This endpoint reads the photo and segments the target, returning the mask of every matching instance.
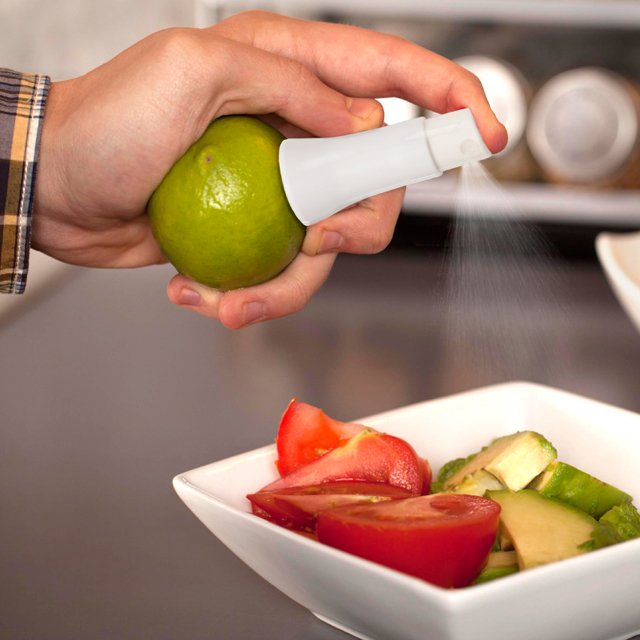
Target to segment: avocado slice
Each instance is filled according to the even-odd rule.
[[[500,568],[509,567],[514,565],[518,565],[517,555],[515,551],[494,551],[490,553],[485,568]]]
[[[525,570],[537,566],[579,555],[587,551],[586,543],[590,542],[592,533],[597,524],[596,520],[584,512],[558,500],[545,497],[533,490],[524,489],[516,492],[505,490],[487,492],[487,497],[499,503],[501,507],[500,521],[513,541],[518,560],[519,570]]]
[[[483,469],[481,469],[463,478],[460,484],[452,488],[448,489],[449,493],[464,494],[480,496],[484,496],[487,490],[499,490],[505,488],[503,484],[493,475]]]
[[[518,563],[517,556],[515,551],[495,551],[490,553],[486,566],[474,582],[474,584],[479,584],[500,578],[518,572],[519,568]]]
[[[514,545],[510,533],[506,529],[501,520],[500,520],[498,529],[497,540],[497,544],[499,545],[499,549],[503,551],[510,551],[514,549]],[[488,492],[485,496],[488,497]]]
[[[633,500],[630,495],[603,481],[571,465],[556,460],[550,463],[546,470],[531,482],[527,487],[539,492],[546,497],[558,499],[586,512],[597,519],[614,507]]]
[[[636,507],[630,502],[626,502],[620,505],[615,506],[604,514],[600,519],[595,529],[592,534],[592,548],[596,549],[615,544],[640,537],[640,515]]]
[[[455,487],[463,482],[464,478],[482,469],[493,475],[506,487],[515,491],[522,489],[544,470],[557,456],[556,450],[550,442],[540,434],[532,431],[523,431],[498,438],[478,453],[470,457],[466,463],[448,478],[444,484],[444,489],[448,490]]]
[[[457,458],[449,461],[442,466],[439,471],[436,479],[433,480],[431,484],[431,493],[438,493],[444,491],[444,488],[448,483],[449,478],[455,474],[478,454],[473,453],[466,458]]]

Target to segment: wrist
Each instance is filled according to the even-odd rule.
[[[50,86],[42,126],[39,157],[38,172],[34,187],[34,206],[32,244],[37,249],[49,254],[48,247],[50,243],[47,238],[50,234],[51,223],[56,219],[56,212],[66,211],[64,200],[67,194],[67,190],[64,183],[61,157],[68,142],[64,142],[59,132],[64,120],[65,103],[69,82],[53,82]]]

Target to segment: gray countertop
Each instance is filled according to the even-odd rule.
[[[128,272],[75,270],[54,289],[0,323],[0,503],[3,509],[0,530],[0,637],[10,639],[273,639],[337,640],[348,636],[323,624],[247,569],[194,518],[173,493],[170,479],[179,472],[272,442],[282,410],[293,395],[320,406],[336,418],[348,420],[411,403],[501,381],[524,379],[554,386],[640,412],[640,338],[614,298],[599,268],[593,264],[560,265],[548,261],[500,274],[500,280],[478,271],[461,295],[451,293],[441,258],[391,253],[373,257],[341,257],[327,285],[300,315],[234,332],[171,306],[164,298],[164,286],[172,271],[168,266]]]

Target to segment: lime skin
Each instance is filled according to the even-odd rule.
[[[279,274],[297,255],[304,239],[305,227],[296,217],[288,203],[280,178],[278,153],[283,137],[277,130],[255,118],[247,116],[226,116],[214,120],[202,135],[173,166],[152,195],[147,206],[153,235],[164,254],[180,273],[212,288],[228,290],[251,286],[267,281]]]

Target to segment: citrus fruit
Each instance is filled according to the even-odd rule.
[[[202,136],[176,162],[151,196],[147,208],[154,236],[164,254],[180,273],[213,288],[227,290],[259,284],[276,276],[290,263],[299,251],[305,234],[305,227],[298,220],[288,204],[280,178],[278,152],[283,136],[276,130],[258,119],[247,116],[224,116],[213,121]]]

